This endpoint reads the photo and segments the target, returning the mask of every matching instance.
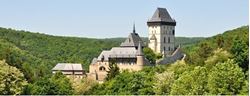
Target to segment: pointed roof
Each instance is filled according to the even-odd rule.
[[[133,32],[129,34],[128,38],[123,42],[122,42],[120,46],[123,47],[137,47],[139,43],[139,41],[143,41],[142,40],[138,34],[136,33],[135,28],[135,23],[133,26]],[[144,47],[145,46],[142,42],[141,45],[142,46]]]
[[[135,24],[133,24],[133,33],[136,33],[135,26]]]
[[[138,34],[136,33],[130,33],[127,39],[123,42],[122,42],[120,46],[123,47],[137,47],[139,43],[139,41],[142,41]],[[142,42],[141,46],[145,46]]]
[[[172,18],[171,17],[166,8],[157,8],[154,14],[150,20],[149,19],[148,23],[154,23],[159,22],[157,23],[161,22],[163,24],[169,25],[167,24],[175,25],[176,23],[176,21]]]
[[[137,56],[143,56],[144,55],[142,50],[141,41],[139,41],[138,49],[137,52]]]

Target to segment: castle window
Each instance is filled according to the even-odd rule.
[[[165,45],[163,49],[165,52]]]
[[[170,47],[168,47],[169,52],[170,51]]]
[[[175,35],[175,30],[174,31],[173,29],[172,34]]]
[[[102,65],[99,69],[99,71],[105,71],[105,67],[103,66]]]
[[[166,43],[166,38],[164,36],[164,43]]]
[[[101,60],[102,63],[104,60],[104,55],[102,55]]]
[[[170,43],[170,37],[168,37],[168,43]]]
[[[130,38],[129,37],[129,42],[131,42]]]

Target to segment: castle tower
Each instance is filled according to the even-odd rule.
[[[157,8],[157,9],[151,19],[147,22],[149,34],[149,45],[148,43],[149,48],[150,48],[156,53],[160,53],[164,55],[162,56],[170,55],[175,50],[174,45],[175,47],[175,29],[176,23],[174,19],[172,19],[168,12],[165,8]]]
[[[142,67],[144,64],[144,55],[142,49],[141,43],[143,42],[139,41],[139,43],[137,52],[136,56],[137,54],[137,62],[136,60],[137,64],[136,62],[137,65]]]

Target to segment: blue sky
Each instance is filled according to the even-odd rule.
[[[248,0],[122,0],[124,1],[118,0],[2,0],[0,4],[0,27],[11,28],[30,31],[62,36],[71,36],[95,38],[127,37],[132,30],[133,22],[136,22],[136,31],[141,35],[139,36],[147,37],[148,33],[146,22],[153,14],[157,7],[163,7],[167,9],[172,17],[177,21],[176,32],[176,36],[195,37],[206,37],[215,35],[234,28],[249,24],[249,18]]]

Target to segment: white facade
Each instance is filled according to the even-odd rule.
[[[167,25],[150,25],[152,26],[148,26],[149,34],[149,48],[151,48],[154,52],[164,54],[165,52],[165,55],[171,54],[171,52],[172,52],[176,49],[174,48],[175,38],[175,26]],[[153,34],[155,37],[155,39],[153,39]]]

